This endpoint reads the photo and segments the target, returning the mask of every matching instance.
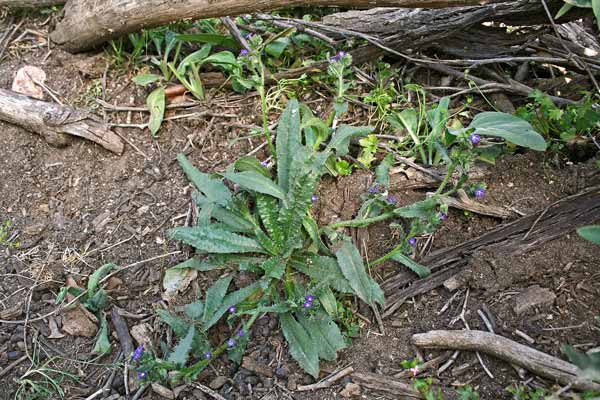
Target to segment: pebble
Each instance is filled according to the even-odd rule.
[[[209,385],[210,388],[214,390],[216,390],[222,388],[228,380],[228,378],[224,376],[218,376],[212,380]]]
[[[285,378],[286,376],[286,372],[285,367],[281,366],[281,367],[276,368],[275,373],[275,375],[279,378]]]
[[[11,351],[7,353],[8,360],[15,360],[21,357],[22,355],[22,353],[18,351]]]

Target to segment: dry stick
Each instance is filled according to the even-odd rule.
[[[245,37],[241,33],[238,28],[235,22],[231,18],[226,16],[220,19],[227,28],[231,34],[245,50],[250,50],[250,47]]]
[[[152,257],[148,259],[124,266],[105,276],[99,283],[103,283],[110,278],[115,275],[125,270],[148,262],[167,257],[173,255],[181,254],[183,251],[176,251],[168,253],[158,256]],[[88,293],[87,289],[86,289],[63,306],[57,308],[51,312],[35,318],[29,319],[28,318],[28,322],[34,322],[43,320],[62,311],[72,305],[82,297]],[[14,325],[22,324],[26,322],[26,320],[9,321],[10,320],[0,320],[0,323],[5,324],[16,324]]]
[[[304,25],[299,23],[294,23],[292,22],[288,23],[280,21],[272,20],[268,20],[274,25],[283,28],[296,28],[297,31],[305,33],[318,39],[325,42],[332,47],[336,44],[335,40],[319,32],[309,28],[304,27]],[[259,16],[258,19],[265,20]]]
[[[16,367],[24,361],[28,359],[28,355],[25,355],[20,358],[16,360],[5,368],[0,371],[0,378],[4,377],[6,375]]]
[[[198,389],[212,397],[218,400],[226,400],[226,399],[215,391],[208,387],[204,385],[197,383],[191,383],[190,385],[193,387]]]
[[[0,49],[0,60],[1,62],[2,58],[12,39],[12,38],[16,32],[23,24],[25,20],[24,18],[23,20],[19,22],[16,26],[13,27],[12,31],[5,36],[5,38],[4,43]],[[0,44],[2,44],[1,41]]]
[[[574,389],[600,391],[600,384],[579,379],[579,370],[576,366],[565,361],[498,335],[480,331],[452,331],[440,330],[413,335],[411,340],[415,346],[439,349],[446,348],[481,352],[525,368],[537,375],[557,382],[564,385],[571,383]]]
[[[331,386],[336,382],[346,376],[354,372],[354,368],[350,366],[334,374],[330,375],[321,381],[317,383],[308,385],[302,385],[297,387],[297,391],[309,391],[322,389],[327,388]]]

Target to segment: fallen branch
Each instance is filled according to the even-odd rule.
[[[423,396],[419,392],[414,389],[412,384],[395,379],[389,376],[379,374],[367,373],[353,373],[351,376],[354,382],[361,386],[380,391],[382,391],[394,394],[398,396],[405,396],[409,398],[423,399]]]
[[[0,7],[6,6],[10,8],[41,8],[65,4],[67,0],[0,0]]]
[[[296,391],[309,391],[322,389],[327,388],[331,386],[336,382],[346,376],[354,372],[353,367],[348,367],[344,369],[334,374],[333,374],[319,382],[310,385],[298,386]]]
[[[56,104],[35,100],[26,96],[4,89],[0,89],[0,119],[19,126],[44,137],[47,142],[58,147],[63,147],[69,144],[71,139],[69,135],[77,136],[90,140],[115,153],[121,154],[124,146],[120,138],[104,123],[99,121],[92,115],[82,110]]]
[[[571,384],[574,389],[600,391],[600,384],[580,378],[580,371],[576,366],[565,361],[498,335],[480,331],[452,331],[438,330],[412,336],[412,343],[419,347],[442,349],[452,349],[478,351],[522,367],[541,377],[547,378],[563,385]]]

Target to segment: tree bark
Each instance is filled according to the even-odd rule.
[[[56,5],[61,5],[66,3],[66,0],[0,0],[0,7],[6,6],[10,8],[39,8],[48,7]]]
[[[141,29],[154,27],[181,20],[230,16],[261,11],[269,11],[285,7],[306,6],[337,6],[359,8],[386,7],[404,7],[409,8],[422,7],[433,8],[469,6],[492,3],[500,0],[304,0],[253,0],[249,1],[233,0],[180,0],[175,2],[163,0],[71,0],[65,7],[65,16],[51,35],[51,39],[56,43],[64,46],[66,50],[76,52],[90,49],[106,41]]]
[[[580,379],[580,371],[575,365],[501,336],[491,333],[479,331],[450,331],[438,330],[412,336],[412,343],[419,347],[442,349],[451,349],[477,351],[490,355],[526,369],[537,375],[564,385],[571,384],[574,389],[600,391],[600,384]]]
[[[120,138],[105,124],[96,120],[92,115],[84,111],[65,106],[32,99],[26,96],[4,89],[0,89],[0,119],[39,134],[44,137],[47,142],[58,147],[63,147],[69,144],[71,139],[68,135],[78,136],[95,142],[107,149],[118,154],[122,153],[124,146]]]

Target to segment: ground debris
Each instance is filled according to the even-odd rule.
[[[520,315],[529,311],[535,307],[542,306],[549,306],[553,304],[557,296],[549,289],[543,288],[538,285],[533,285],[523,291],[514,298],[514,310],[517,315]]]

